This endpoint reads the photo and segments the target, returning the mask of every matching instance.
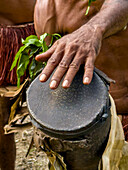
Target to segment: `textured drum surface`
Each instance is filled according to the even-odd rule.
[[[45,130],[52,131],[53,133],[56,132],[61,134],[61,131],[64,134],[72,133],[76,133],[76,134],[83,129],[85,130],[89,128],[93,124],[97,121],[103,112],[103,108],[106,106],[106,102],[108,95],[107,87],[105,85],[99,76],[95,73],[94,72],[93,79],[90,85],[84,85],[82,81],[83,77],[83,69],[81,69],[77,74],[71,85],[72,86],[68,89],[63,89],[60,85],[56,90],[52,90],[49,88],[49,84],[50,80],[49,80],[45,83],[40,82],[38,77],[32,82],[27,92],[27,101],[29,110],[34,120]]]
[[[107,87],[103,80],[94,72],[93,79],[90,85],[84,85],[82,81],[83,79],[83,71],[82,67],[75,77],[71,86],[69,89],[64,89],[60,86],[55,90],[50,90],[49,85],[50,79],[45,83],[40,83],[38,76],[31,84],[27,92],[27,101],[29,110],[32,117],[32,122],[37,128],[35,135],[36,142],[37,140],[39,144],[46,142],[49,147],[52,150],[62,155],[67,166],[67,170],[97,170],[98,168],[99,161],[105,148],[107,141],[110,127],[111,117],[110,110],[110,106]],[[39,142],[39,136],[41,137]],[[42,136],[40,135],[42,131]]]

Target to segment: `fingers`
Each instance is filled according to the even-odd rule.
[[[76,50],[74,50],[78,47],[76,46],[72,46],[74,47],[68,48],[68,49],[64,55],[64,56],[59,64],[59,65],[56,70],[54,74],[51,79],[50,86],[51,89],[53,89],[57,88],[66,71],[68,70],[70,64],[76,53]]]
[[[83,52],[81,55],[81,51],[78,51],[74,59],[70,65],[66,75],[62,84],[62,87],[65,88],[69,88],[74,78],[80,67],[80,66],[83,62],[84,61],[85,55]]]
[[[94,55],[96,54],[91,55],[93,56],[88,56],[86,60],[85,66],[85,70],[83,78],[83,83],[86,85],[90,84],[92,80],[93,75],[94,65],[95,58]]]
[[[80,66],[81,65],[76,62],[74,60],[70,65],[67,73],[62,84],[62,87],[65,88],[69,88],[72,82],[72,81],[74,78],[79,69]]]
[[[61,60],[63,56],[64,50],[63,49],[59,50],[60,48],[59,49],[55,51],[48,61],[46,66],[43,70],[40,76],[39,80],[42,82],[48,81],[47,80],[50,76],[54,70]]]
[[[38,61],[43,62],[48,60],[54,52],[56,48],[56,46],[51,47],[48,51],[47,51],[43,53],[36,56],[35,59]]]
[[[55,47],[48,50],[47,52],[37,56],[36,59],[39,61],[43,61],[48,58],[50,57],[50,59],[48,61],[46,66],[42,72],[40,76],[40,81],[43,82],[47,81],[47,80],[50,76],[56,67],[58,67],[57,68],[51,79],[50,84],[50,88],[52,89],[56,89],[60,83],[60,82],[66,72],[66,75],[62,84],[63,89],[64,88],[66,88],[70,87],[71,83],[79,69],[81,64],[85,62],[85,70],[83,78],[83,82],[84,84],[88,84],[91,82],[93,75],[94,63],[96,56],[95,51],[93,50],[88,53],[88,57],[86,54],[87,54],[84,48],[83,49],[78,47],[78,45],[67,46],[69,47],[67,48],[65,48],[65,44],[61,44],[60,46],[59,44],[56,50]],[[85,61],[86,58],[86,63]]]
[[[67,71],[66,75],[63,81],[62,86],[64,88],[69,88],[75,76],[79,69],[81,64],[85,61],[86,55],[84,50],[84,52],[80,50],[76,53],[74,52],[71,56],[71,51],[69,50],[67,55],[65,55],[63,59],[61,61],[58,67],[51,80],[50,87],[52,89],[56,89],[58,86],[60,82],[66,71]],[[90,52],[90,55],[88,55],[87,60],[86,58],[85,71],[83,81],[84,84],[89,84],[91,82],[93,74],[94,64],[95,57],[93,56],[96,55]],[[73,60],[71,63],[72,58]]]

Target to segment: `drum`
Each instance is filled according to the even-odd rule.
[[[101,76],[94,71],[92,82],[88,85],[84,85],[82,82],[84,70],[82,66],[79,71],[75,77],[69,89],[64,89],[60,86],[55,90],[50,90],[49,85],[50,80],[42,84],[39,80],[39,76],[32,82],[27,91],[27,102],[30,113],[34,126],[41,130],[43,134],[49,137],[49,145],[53,151],[60,153],[63,157],[68,169],[71,170],[94,170],[98,168],[98,164],[106,145],[109,133],[110,127],[111,118],[110,109],[110,103],[108,91],[108,82]]]

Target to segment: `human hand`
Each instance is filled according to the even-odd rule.
[[[66,35],[60,39],[56,41],[52,47],[46,52],[36,56],[36,60],[41,62],[49,60],[48,61],[46,66],[43,70],[39,78],[41,82],[43,82],[47,81],[50,76],[55,69],[56,67],[56,70],[53,75],[50,82],[50,88],[52,89],[56,89],[64,75],[65,74],[66,74],[63,81],[62,86],[64,88],[69,88],[71,84],[74,77],[79,69],[79,68],[81,64],[85,64],[85,71],[83,77],[83,82],[84,84],[88,84],[91,82],[93,74],[94,64],[96,58],[99,53],[101,45],[102,39],[102,33],[100,29],[96,27],[85,24],[77,30],[70,34]]]

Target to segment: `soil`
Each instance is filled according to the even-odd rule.
[[[26,158],[26,154],[28,150],[29,146],[30,145],[33,133],[33,128],[29,129],[22,132],[23,133],[19,132],[15,134],[16,150],[16,163],[15,170],[48,170],[48,159],[45,153],[42,151],[39,152],[34,145],[30,151],[28,156]]]

